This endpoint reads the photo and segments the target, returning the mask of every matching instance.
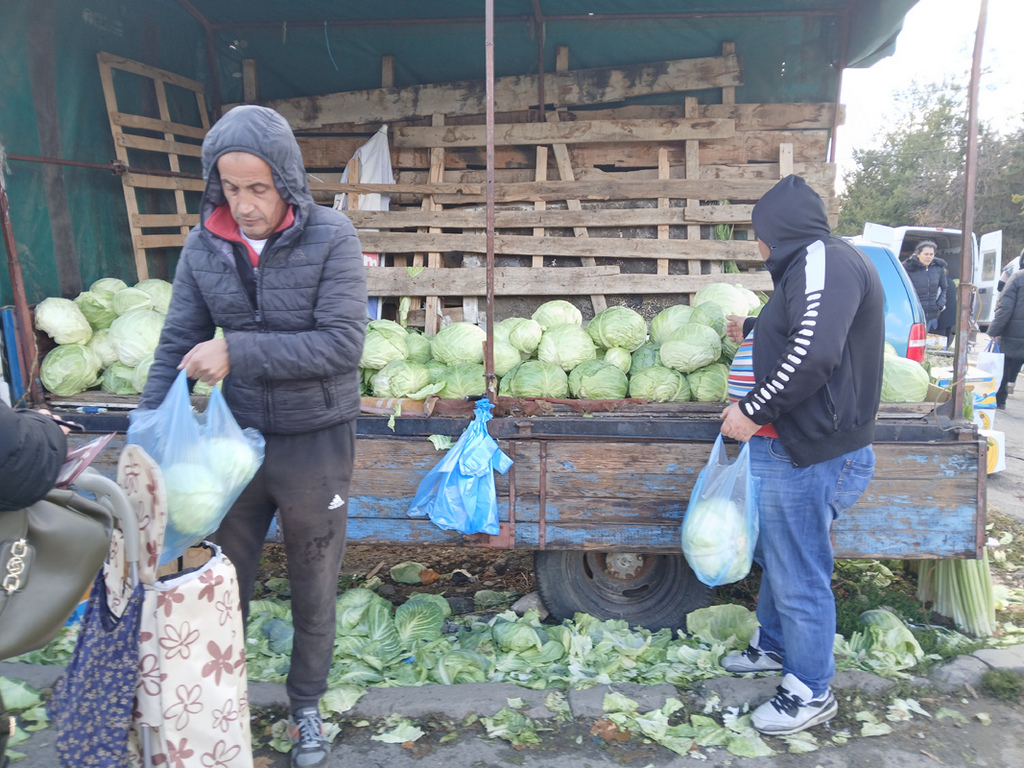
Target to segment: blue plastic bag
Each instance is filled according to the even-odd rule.
[[[443,530],[455,530],[464,534],[485,533],[497,536],[499,530],[494,471],[505,474],[513,463],[487,431],[486,424],[491,418],[492,404],[485,398],[477,402],[473,420],[459,439],[435,467],[430,470],[419,484],[413,504],[408,513],[412,517],[428,517]]]
[[[242,429],[236,422],[219,388],[212,389],[205,413],[193,411],[185,371],[181,371],[157,409],[131,412],[126,442],[141,446],[160,468],[164,480],[168,517],[159,564],[163,565],[179,557],[190,547],[215,531],[234,502],[262,464],[265,450],[265,439],[256,429]]]
[[[682,548],[687,561],[700,581],[712,587],[741,580],[749,573],[759,530],[757,503],[758,482],[751,474],[748,443],[743,443],[737,458],[731,461],[724,450],[723,437],[719,435],[712,449],[708,463],[701,471],[692,492],[682,526]]]

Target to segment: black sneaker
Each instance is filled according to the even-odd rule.
[[[829,691],[814,699],[810,689],[792,674],[786,674],[774,697],[753,712],[751,723],[756,730],[767,735],[780,736],[795,734],[832,719],[838,711],[838,706],[833,694]]]
[[[291,768],[323,768],[328,765],[329,747],[323,728],[322,719],[317,707],[307,707],[294,712],[288,726],[288,733],[292,740],[291,759]]]
[[[759,647],[760,629],[757,629],[746,649],[741,652],[732,652],[726,655],[720,662],[720,666],[728,672],[736,674],[759,672],[780,671],[782,667],[782,657],[777,653],[770,651],[765,651]]]

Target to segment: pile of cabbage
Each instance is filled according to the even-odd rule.
[[[112,394],[126,395],[142,393],[170,301],[171,283],[157,278],[144,280],[131,287],[118,278],[100,278],[73,300],[53,297],[45,299],[35,307],[35,327],[47,333],[58,344],[43,359],[40,368],[40,378],[44,387],[55,396],[69,397],[96,386]]]
[[[499,396],[609,400],[629,397],[658,402],[687,401],[726,401],[728,368],[738,346],[726,338],[726,315],[757,315],[762,303],[756,294],[738,285],[714,282],[698,290],[691,304],[670,306],[649,321],[635,311],[625,306],[608,307],[584,326],[581,311],[569,301],[555,300],[542,304],[529,318],[515,317],[502,320],[494,325],[494,364]],[[459,321],[443,328],[432,339],[388,319],[369,322],[360,367],[362,375],[362,394],[376,397],[422,399],[430,395],[459,400],[485,394],[483,358],[486,332],[474,324]]]
[[[886,343],[883,364],[883,375],[880,402],[898,403],[905,402],[922,402],[926,400],[930,378],[926,368],[919,363],[899,356],[896,351],[890,344]]]

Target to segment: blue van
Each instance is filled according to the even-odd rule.
[[[926,338],[925,315],[912,283],[895,254],[886,247],[856,243],[856,247],[871,259],[880,275],[884,293],[885,327],[886,341],[893,346],[900,356],[920,362],[924,361]]]

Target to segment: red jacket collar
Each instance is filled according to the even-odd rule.
[[[245,247],[251,263],[255,268],[259,261],[259,256],[244,239],[237,223],[232,216],[229,205],[225,203],[217,207],[204,222],[204,227],[213,234],[230,241],[242,243]],[[294,206],[290,205],[284,219],[275,230],[276,234],[289,228],[295,221]]]

